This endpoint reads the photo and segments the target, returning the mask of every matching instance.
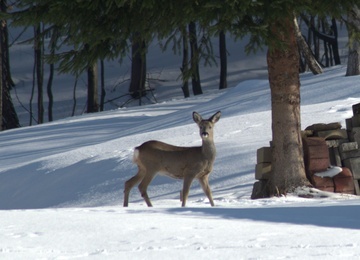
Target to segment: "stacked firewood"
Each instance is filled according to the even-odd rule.
[[[359,189],[360,175],[360,103],[352,106],[353,113],[353,117],[346,120],[346,129],[343,129],[340,123],[320,124],[315,124],[308,127],[303,131],[304,155],[305,166],[308,179],[314,186],[324,190],[345,193],[350,193],[360,195],[360,187]],[[252,197],[257,197],[256,193],[265,188],[267,182],[271,175],[271,147],[263,147],[257,150],[257,162],[255,170],[255,177],[257,181],[254,185]],[[317,172],[325,172],[327,167],[333,171],[335,166],[341,169],[338,174],[331,177],[321,177],[319,174],[313,175]]]

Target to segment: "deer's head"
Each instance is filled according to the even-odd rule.
[[[204,140],[212,140],[213,138],[213,130],[215,123],[219,121],[221,114],[221,112],[219,111],[216,113],[208,119],[203,119],[197,112],[193,112],[193,118],[199,127],[200,133],[201,138]]]

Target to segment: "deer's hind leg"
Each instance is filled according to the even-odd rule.
[[[138,187],[142,197],[143,197],[148,207],[152,207],[152,204],[149,197],[147,193],[147,189],[148,185],[149,185],[156,175],[156,172],[148,172],[147,170],[146,174],[140,183]]]
[[[139,166],[139,169],[136,175],[131,178],[125,182],[124,195],[124,199],[123,206],[126,207],[128,206],[129,194],[132,188],[144,178],[145,172],[146,171],[142,170]]]

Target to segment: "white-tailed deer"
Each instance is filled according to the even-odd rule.
[[[135,148],[133,160],[138,167],[137,174],[125,182],[124,197],[124,207],[128,206],[129,195],[130,191],[136,184],[140,182],[138,188],[147,205],[151,207],[152,205],[146,189],[157,173],[178,179],[183,179],[182,202],[182,206],[185,206],[191,184],[194,179],[198,179],[204,192],[208,198],[211,206],[214,206],[212,195],[208,180],[209,174],[212,170],[216,152],[213,137],[214,124],[220,119],[221,114],[220,111],[205,121],[197,112],[193,112],[193,118],[199,127],[202,140],[202,146],[196,147],[182,147],[170,145],[159,141],[148,141]]]

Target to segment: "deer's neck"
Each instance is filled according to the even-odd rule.
[[[203,139],[202,146],[202,152],[205,156],[206,157],[210,159],[214,159],[216,154],[216,148],[214,143],[213,140],[208,140],[204,141]]]

